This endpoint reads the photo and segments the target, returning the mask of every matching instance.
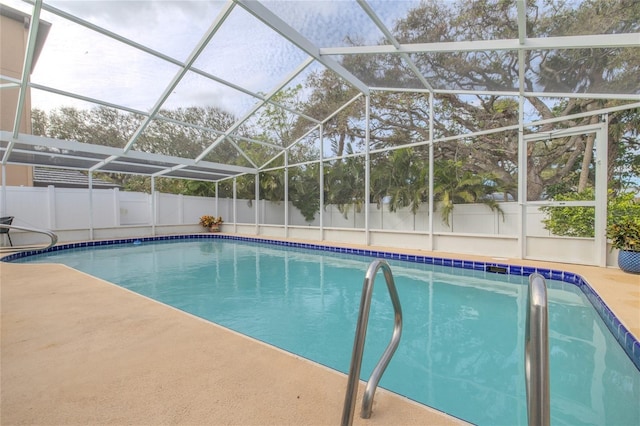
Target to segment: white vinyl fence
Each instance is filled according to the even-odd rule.
[[[110,238],[124,238],[162,234],[205,232],[198,224],[199,217],[205,214],[222,216],[224,220],[222,231],[270,236],[445,251],[498,256],[595,264],[593,239],[552,237],[540,221],[545,217],[537,208],[527,210],[524,245],[519,237],[519,205],[514,202],[500,203],[501,212],[492,211],[484,204],[456,205],[447,225],[441,216],[440,210],[436,209],[433,220],[433,234],[429,234],[428,206],[423,204],[414,216],[407,208],[391,213],[386,205],[370,205],[368,229],[364,210],[358,211],[351,206],[344,215],[336,206],[328,205],[311,222],[307,222],[297,208],[290,204],[250,200],[232,200],[158,193],[153,196],[146,193],[120,191],[116,189],[95,189],[91,192],[87,189],[20,187],[7,186],[0,200],[0,211],[3,215],[14,216],[14,225],[52,230],[58,234],[60,242]],[[33,244],[40,235],[11,231],[14,244]]]

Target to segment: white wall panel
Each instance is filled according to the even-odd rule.
[[[119,191],[119,199],[120,225],[151,225],[150,208],[150,195],[145,193]]]

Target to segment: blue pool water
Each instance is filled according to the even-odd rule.
[[[343,372],[348,371],[364,274],[372,258],[248,242],[217,239],[196,239],[71,249],[24,258],[17,262],[59,262]],[[403,310],[404,325],[401,343],[379,386],[479,425],[523,425],[527,423],[523,369],[524,326],[527,277],[492,273],[390,260]],[[580,289],[573,285],[548,279],[551,371],[551,420],[554,425],[640,425],[640,373],[609,331]],[[361,377],[366,380],[390,339],[393,323],[393,309],[382,277],[376,279]]]

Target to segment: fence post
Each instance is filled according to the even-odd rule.
[[[114,220],[114,226],[119,227],[121,223],[121,219],[120,216],[121,212],[120,207],[120,201],[119,188],[115,187],[117,188],[113,188],[113,195],[112,200],[113,198]]]
[[[55,213],[56,209],[56,193],[55,188],[52,184],[47,187],[47,195],[48,213],[47,217],[48,223],[48,229],[55,229],[56,223],[56,217]]]

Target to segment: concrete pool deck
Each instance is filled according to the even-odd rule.
[[[124,424],[147,425],[169,424],[214,425],[319,425],[340,423],[347,379],[345,375],[223,328],[62,265],[0,263],[1,307],[0,424]],[[584,277],[614,311],[623,324],[636,336],[640,336],[640,277],[612,269],[514,260],[500,262],[548,267],[578,273]],[[363,390],[361,385],[353,424],[372,425],[465,424],[459,420],[381,389],[376,392],[372,419],[359,419],[359,405]],[[431,254],[440,257],[472,258],[439,252]],[[423,251],[410,253],[429,254]]]

